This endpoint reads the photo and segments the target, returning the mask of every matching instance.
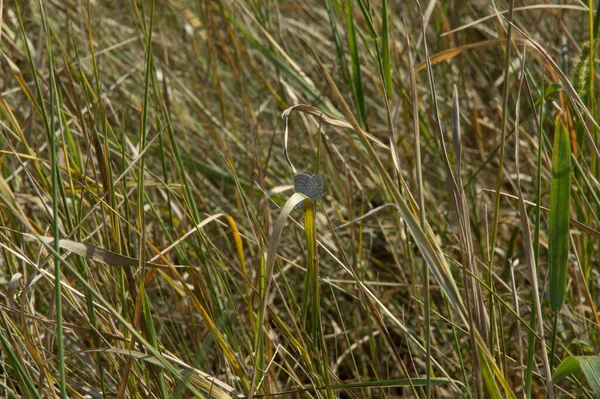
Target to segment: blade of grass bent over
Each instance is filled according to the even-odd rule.
[[[266,257],[266,262],[264,280],[264,289],[261,296],[261,303],[257,326],[257,336],[255,352],[258,354],[262,347],[262,338],[264,333],[263,326],[266,316],[268,297],[269,292],[274,269],[277,250],[285,222],[290,214],[298,203],[308,198],[299,193],[294,193],[286,202],[281,211],[273,227],[273,230],[269,242]],[[253,399],[255,392],[257,379],[260,367],[262,372],[262,365],[255,363],[248,399]]]

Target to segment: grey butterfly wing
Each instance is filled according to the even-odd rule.
[[[310,193],[314,195],[314,196],[315,197],[311,196],[311,199],[316,200],[320,198],[324,195],[324,182],[322,176],[319,174],[312,176],[312,187],[313,191]]]
[[[310,197],[310,189],[312,181],[311,176],[307,174],[303,173],[296,173],[294,177],[294,186],[295,192],[298,192]],[[303,209],[303,204],[301,201],[297,206],[298,209],[301,210]]]
[[[294,177],[294,185],[295,191],[303,194],[312,200],[315,201],[324,195],[324,182],[322,176],[319,174],[312,176],[308,174],[302,173],[297,173]],[[300,202],[297,207],[297,208],[301,210],[303,209],[302,202]]]
[[[295,192],[298,192],[310,197],[310,193],[312,180],[310,175],[303,173],[297,173],[294,177],[294,184]]]

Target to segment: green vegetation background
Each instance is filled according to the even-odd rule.
[[[139,398],[219,398],[600,397],[598,294],[600,255],[600,159],[596,102],[598,10],[593,2],[426,1],[348,0],[304,1],[167,0],[145,1],[1,0],[0,115],[0,397]],[[314,203],[294,191],[294,164],[298,172],[323,175],[325,195]]]

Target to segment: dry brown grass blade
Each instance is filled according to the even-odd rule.
[[[113,266],[138,267],[139,265],[139,259],[124,256],[102,248],[87,244],[81,243],[66,239],[60,239],[59,244],[60,248],[84,257],[90,260]],[[27,233],[22,234],[26,237],[38,240],[47,244],[54,244],[54,237],[44,236],[37,236]],[[168,269],[168,266],[149,262],[145,262],[145,266],[151,268],[155,268]]]
[[[430,56],[430,62],[432,66],[441,62],[450,60],[455,57],[466,51],[477,49],[504,46],[507,42],[504,40],[490,40],[488,41],[480,42],[469,44],[446,50]],[[416,73],[424,70],[427,66],[426,62],[423,62],[415,67]],[[525,44],[530,41],[526,39],[522,39],[517,38],[513,39],[513,44]]]
[[[453,142],[456,154],[457,172],[457,184],[453,188],[459,228],[459,240],[463,265],[463,280],[465,288],[465,299],[467,307],[469,327],[471,331],[476,328],[484,336],[488,336],[489,326],[489,320],[483,299],[483,293],[474,276],[478,277],[473,240],[470,231],[470,215],[461,175],[462,167],[462,149],[459,99],[456,84],[453,88],[452,127]],[[475,368],[475,386],[481,386],[482,377],[479,363],[479,356],[474,356]],[[478,348],[475,336],[470,334],[471,349],[476,352]]]

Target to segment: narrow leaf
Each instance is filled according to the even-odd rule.
[[[599,398],[600,396],[600,356],[570,356],[563,361],[556,370],[554,376],[554,382],[557,383],[572,375],[580,370],[582,371],[589,385],[592,389],[594,393],[594,397]]]
[[[385,86],[386,94],[388,100],[391,99],[392,93],[391,61],[389,41],[389,19],[388,15],[389,13],[388,4],[388,0],[382,0],[382,32],[381,36],[382,56],[382,74]]]
[[[552,178],[550,208],[548,249],[549,253],[549,288],[551,308],[555,311],[560,308],[564,300],[567,276],[569,241],[570,204],[571,169],[571,153],[569,132],[560,114],[556,117],[555,135],[554,139],[552,165]]]
[[[366,111],[365,102],[360,69],[360,62],[356,37],[354,20],[351,6],[348,6],[347,12],[348,36],[348,45],[351,58],[352,68],[353,92],[355,105],[358,111],[358,118],[359,122],[362,127],[366,127]]]
[[[365,4],[365,0],[358,0],[358,1],[363,17],[364,18],[370,35],[372,39],[377,39],[377,35],[372,17],[369,5]]]

